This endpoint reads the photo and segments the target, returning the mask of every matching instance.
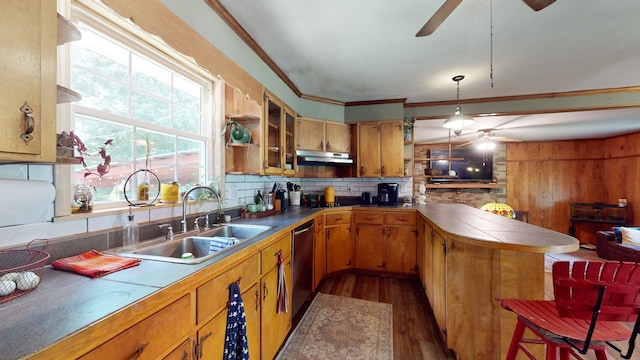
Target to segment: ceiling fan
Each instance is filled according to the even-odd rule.
[[[495,142],[522,142],[522,139],[517,139],[500,136],[495,136],[495,129],[482,129],[477,131],[478,135],[477,139],[461,144],[460,147],[468,146],[476,143],[479,147],[484,148],[490,147],[492,144],[495,145]]]
[[[417,37],[421,37],[430,35],[440,26],[462,1],[463,0],[446,0],[444,3],[415,35]],[[541,10],[555,2],[555,0],[521,0],[535,11]]]

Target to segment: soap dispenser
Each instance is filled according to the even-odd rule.
[[[131,211],[131,207],[129,207],[128,221],[126,221],[123,227],[123,250],[134,250],[138,247],[139,241],[139,228],[138,224],[134,221],[134,216]]]

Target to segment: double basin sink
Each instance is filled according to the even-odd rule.
[[[272,226],[243,224],[227,224],[199,233],[197,235],[181,237],[179,233],[173,240],[158,240],[152,241],[147,244],[141,244],[137,249],[131,250],[119,250],[114,253],[120,256],[187,264],[197,264],[205,261],[222,254],[233,248],[237,245],[253,238],[271,229]]]

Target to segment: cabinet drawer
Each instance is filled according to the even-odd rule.
[[[349,224],[351,220],[351,213],[349,212],[336,212],[334,213],[330,213],[326,214],[326,217],[325,226],[329,226],[343,224]]]
[[[179,346],[173,351],[162,359],[165,360],[189,360],[193,358],[193,353],[192,348],[191,339],[187,339]]]
[[[278,258],[277,253],[282,250],[283,259],[289,257],[291,253],[291,236],[287,234],[268,247],[261,251],[261,274],[265,274],[272,268],[276,267]]]
[[[416,215],[413,213],[410,214],[406,213],[391,213],[386,215],[386,225],[416,225]]]
[[[356,224],[384,224],[385,218],[385,213],[367,212],[355,212],[354,219]]]
[[[85,355],[80,359],[127,359],[139,357],[149,359],[157,359],[163,353],[183,340],[192,328],[191,320],[191,295],[186,295],[133,326]]]
[[[228,286],[240,278],[240,287],[241,291],[255,282],[256,282],[259,276],[259,254],[255,255],[197,288],[197,323],[200,324],[211,316],[219,312],[226,307],[229,296]]]

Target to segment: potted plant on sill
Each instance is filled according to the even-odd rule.
[[[57,155],[58,159],[72,159],[71,163],[78,163],[82,165],[85,170],[84,178],[90,175],[97,175],[101,177],[108,173],[110,169],[111,156],[107,154],[107,148],[112,146],[112,139],[106,140],[103,145],[99,148],[97,153],[95,154],[90,153],[82,140],[72,131],[68,132],[64,131],[57,135]],[[102,163],[98,164],[95,171],[90,170],[87,165],[84,158],[86,156],[96,156],[99,155],[102,159]],[[80,156],[75,156],[76,151]]]
[[[105,141],[96,154],[89,153],[83,141],[72,131],[68,132],[64,131],[57,135],[57,157],[59,162],[77,164],[81,164],[85,170],[84,177],[85,178],[91,175],[97,175],[101,178],[110,171],[111,156],[107,154],[107,147],[112,146],[112,139]],[[81,184],[76,184],[74,188],[71,207],[72,207],[72,213],[84,213],[92,211],[95,188],[91,185]],[[102,163],[98,164],[95,171],[90,170],[85,161],[85,156],[97,156],[98,154],[102,159]],[[81,156],[75,156],[76,152]]]

